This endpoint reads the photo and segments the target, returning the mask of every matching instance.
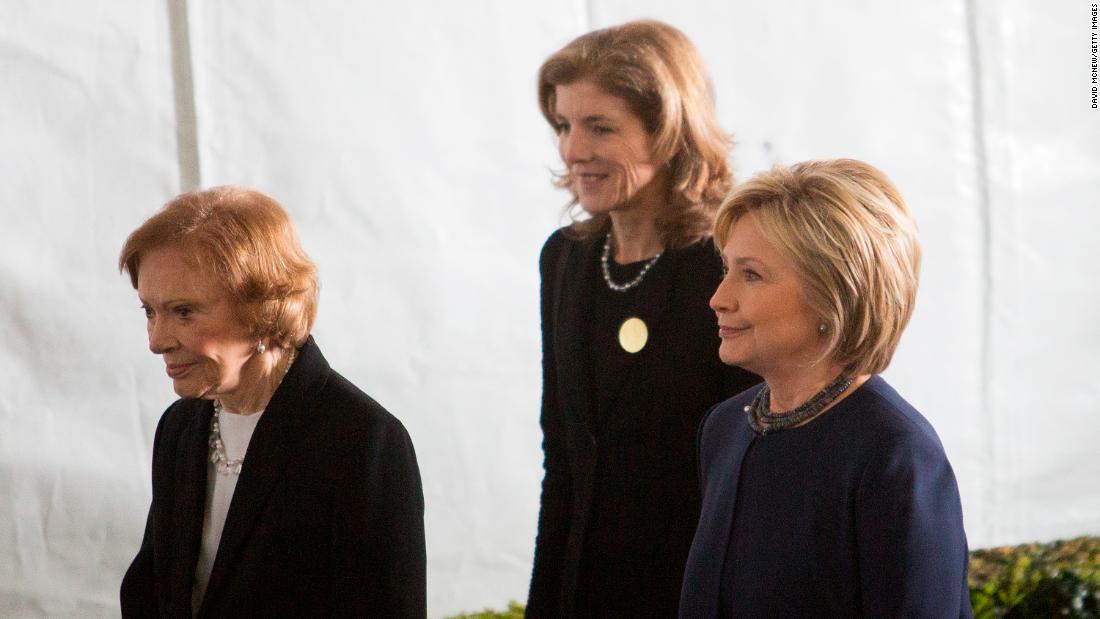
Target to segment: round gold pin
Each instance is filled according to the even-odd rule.
[[[648,339],[648,328],[644,321],[637,317],[630,317],[621,324],[618,335],[619,342],[624,351],[633,354],[638,352],[644,348]]]

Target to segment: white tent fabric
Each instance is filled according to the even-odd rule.
[[[1100,435],[1100,287],[1097,283],[1100,171],[1100,110],[1093,108],[1090,3],[1077,1],[812,2],[600,1],[345,2],[5,0],[0,6],[0,503],[0,617],[117,616],[117,585],[139,542],[149,498],[150,449],[156,421],[174,397],[159,361],[148,352],[136,296],[114,265],[125,234],[183,189],[230,183],[259,187],[285,204],[320,271],[323,289],[315,335],[334,366],[402,419],[417,446],[426,494],[430,614],[435,617],[526,598],[541,477],[537,257],[542,241],[560,222],[566,196],[549,185],[558,163],[553,137],[536,110],[533,76],[544,57],[587,29],[652,16],[679,26],[698,44],[711,69],[723,124],[737,136],[733,159],[740,178],[776,163],[844,156],[864,159],[884,169],[902,189],[919,220],[926,255],[917,312],[887,377],[937,426],[960,482],[968,534],[973,547],[1100,533],[1100,496],[1095,461]]]

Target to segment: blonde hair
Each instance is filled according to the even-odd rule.
[[[788,168],[779,166],[760,174],[736,188],[719,207],[714,234],[718,247],[724,247],[734,223],[750,212],[755,214],[765,238],[791,260],[803,281],[808,304],[826,327],[824,358],[831,358],[852,375],[881,372],[888,366],[902,334],[912,314],[918,285],[921,254],[916,225],[902,196],[882,171],[864,162],[848,159],[803,162]]]
[[[316,316],[319,287],[315,266],[302,249],[288,215],[275,200],[257,191],[237,186],[222,186],[203,191],[189,192],[176,197],[129,235],[119,256],[119,269],[128,273],[133,287],[137,288],[142,256],[149,251],[166,247],[186,248],[193,266],[222,282],[234,300],[238,316],[255,337],[269,337],[277,347],[300,346],[308,336]]]
[[[646,20],[631,22],[582,35],[548,58],[540,68],[538,76],[538,96],[541,113],[555,128],[556,87],[584,80],[625,101],[653,139],[655,161],[667,162],[673,207],[660,223],[666,246],[674,248],[689,244],[709,233],[718,204],[733,182],[727,161],[731,138],[718,125],[714,107],[714,93],[702,59],[694,45],[682,32],[662,22]],[[604,233],[609,225],[609,216],[600,213],[587,220],[577,221],[574,212],[573,232],[583,237]],[[573,176],[567,170],[555,180],[557,186],[572,190]],[[574,191],[570,208],[578,203]]]

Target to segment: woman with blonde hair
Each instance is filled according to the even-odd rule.
[[[715,319],[705,303],[722,270],[709,234],[717,204],[732,182],[726,159],[729,141],[716,122],[711,88],[699,54],[683,33],[661,22],[639,21],[592,32],[577,38],[546,60],[538,73],[538,95],[541,112],[556,133],[564,170],[556,184],[569,191],[582,216],[547,239],[540,260],[544,384],[541,415],[545,469],[534,564],[527,609],[529,617],[612,616],[672,616],[676,611],[683,568],[700,506],[693,449],[697,424],[709,406],[757,382],[752,374],[719,363]]]
[[[163,358],[167,374],[180,398],[162,414],[153,444],[152,499],[143,541],[120,586],[122,616],[276,617],[359,616],[422,618],[425,614],[425,559],[422,489],[413,446],[402,424],[380,405],[330,368],[310,333],[316,315],[318,283],[314,265],[302,250],[287,214],[271,197],[241,187],[222,187],[179,195],[128,236],[118,262],[128,274],[144,311],[150,351]]]
[[[921,254],[914,222],[899,192],[881,171],[860,161],[842,160],[808,162],[763,173],[735,189],[718,211],[715,234],[727,271],[710,302],[719,324],[721,360],[758,372],[765,383],[729,399],[707,414],[698,442],[703,507],[684,577],[680,616],[686,619],[738,616],[831,617],[970,617],[967,580],[967,548],[957,483],[939,439],[929,422],[877,374],[888,366],[914,308]]]

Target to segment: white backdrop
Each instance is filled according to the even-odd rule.
[[[159,361],[148,352],[137,298],[114,264],[125,235],[181,190],[235,182],[261,188],[285,204],[322,276],[321,307],[315,335],[332,364],[406,423],[418,451],[426,497],[430,616],[440,616],[526,598],[541,480],[537,257],[542,241],[559,223],[566,196],[549,185],[558,162],[552,136],[536,110],[535,70],[547,55],[586,30],[639,17],[661,18],[683,29],[699,46],[715,78],[722,124],[736,135],[735,166],[741,178],[778,162],[844,156],[866,159],[890,174],[917,213],[926,254],[917,312],[888,377],[937,427],[960,480],[967,531],[973,547],[1100,533],[1100,496],[1095,463],[1100,434],[1100,293],[1096,265],[1100,257],[1100,110],[1091,108],[1090,2],[1006,0],[789,2],[678,0],[531,1],[273,2],[262,0],[0,0],[0,536],[0,616],[116,616],[117,586],[138,545],[148,504],[151,441],[156,420],[174,397]]]

